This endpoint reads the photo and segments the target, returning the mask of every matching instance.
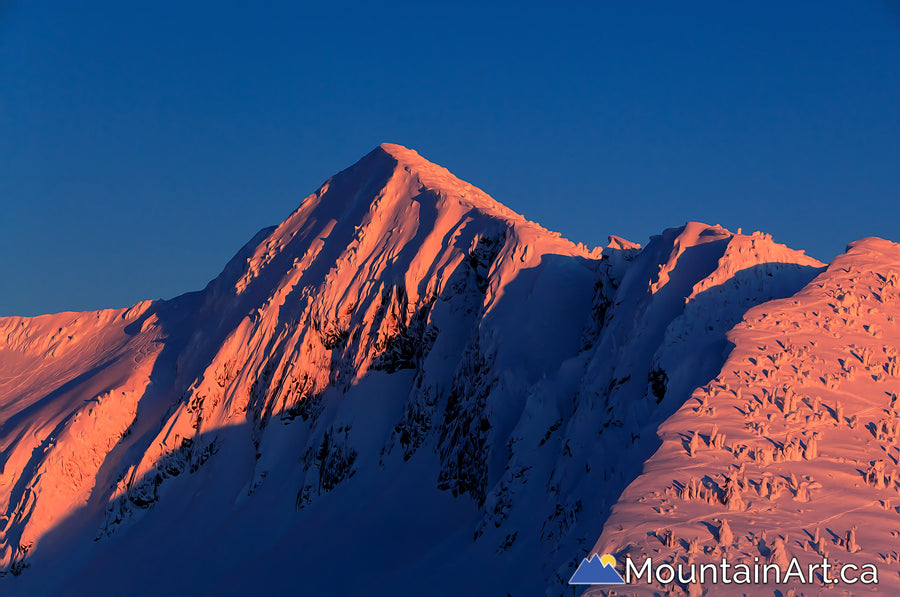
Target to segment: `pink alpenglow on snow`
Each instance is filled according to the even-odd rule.
[[[592,553],[673,562],[822,560],[881,566],[880,591],[899,592],[900,505],[897,299],[900,294],[900,246],[886,240],[863,238],[827,266],[758,232],[750,236],[695,222],[663,231],[643,246],[612,235],[606,247],[587,250],[528,220],[408,148],[385,143],[321,185],[281,225],[259,231],[203,290],[165,301],[147,301],[123,310],[0,318],[0,587],[1,594],[254,594],[273,591],[389,595],[413,585],[430,594],[571,594],[573,573]],[[621,592],[650,595],[669,589],[653,579],[618,587]],[[728,585],[691,583],[679,588],[692,594],[731,595]],[[744,594],[772,594],[772,585],[746,585]]]

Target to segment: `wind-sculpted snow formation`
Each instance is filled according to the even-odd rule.
[[[663,445],[645,464],[643,472],[620,497],[593,552],[628,554],[639,564],[648,558],[671,564],[728,559],[730,564],[798,560],[803,570],[827,557],[835,568],[829,578],[838,578],[837,568],[845,564],[882,566],[877,586],[832,586],[830,595],[877,591],[900,595],[898,539],[900,535],[900,445],[900,366],[897,361],[900,338],[894,307],[900,297],[900,245],[880,239],[868,238],[853,243],[821,275],[794,296],[757,306],[727,335],[735,346],[718,375],[698,388],[658,430]],[[628,587],[632,594],[657,595],[663,587],[644,584]],[[771,586],[741,586],[742,594],[772,595]],[[808,594],[824,590],[821,568]],[[730,531],[722,538],[723,523]]]
[[[259,232],[203,291],[117,310],[0,319],[0,594],[256,594],[267,591],[386,595],[414,589],[430,594],[564,594],[577,563],[591,552],[657,549],[646,533],[669,528],[679,540],[698,536],[701,550],[713,546],[703,524],[727,516],[735,530],[734,545],[715,549],[747,550],[763,530],[789,535],[789,550],[818,524],[823,545],[856,524],[861,557],[884,553],[896,485],[892,392],[896,392],[893,314],[897,245],[879,240],[862,240],[829,267],[760,233],[744,235],[697,223],[664,231],[643,247],[613,236],[604,249],[589,250],[540,227],[407,148],[385,144],[325,183],[279,226]],[[830,508],[833,522],[820,523],[815,504]],[[664,553],[682,555],[678,542]],[[861,531],[872,519],[879,530]],[[725,482],[737,488],[725,499]]]

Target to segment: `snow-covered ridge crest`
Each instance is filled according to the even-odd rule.
[[[805,566],[827,557],[834,565],[875,563],[881,570],[878,591],[896,593],[900,587],[894,570],[898,492],[897,440],[900,435],[900,369],[898,353],[900,334],[895,306],[900,297],[900,245],[876,237],[853,242],[798,293],[752,307],[727,335],[734,347],[718,374],[700,387],[658,428],[663,444],[645,464],[643,473],[621,494],[593,552],[627,554],[639,561],[651,553],[655,559],[713,561],[708,554],[730,557],[730,565],[758,561],[782,564],[794,556]],[[747,595],[771,595],[771,586],[742,587]],[[637,595],[658,593],[660,586],[633,587]],[[708,586],[710,595],[731,594],[727,586]]]

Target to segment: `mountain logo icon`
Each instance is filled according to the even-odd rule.
[[[615,558],[610,554],[605,554],[601,556],[594,554],[589,558],[585,558],[581,563],[569,581],[570,585],[585,584],[589,585],[596,584],[625,584],[625,581],[615,568],[616,562]]]

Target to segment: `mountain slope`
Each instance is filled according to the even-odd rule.
[[[644,473],[622,493],[593,552],[628,554],[639,563],[649,556],[660,562],[714,561],[727,554],[731,564],[773,561],[780,557],[797,557],[803,568],[827,555],[834,565],[876,563],[887,570],[899,560],[893,546],[900,531],[897,514],[897,397],[899,389],[897,361],[898,330],[891,306],[899,297],[900,245],[871,237],[852,244],[827,269],[793,297],[761,305],[749,311],[728,336],[735,346],[719,375],[701,387],[659,429],[663,445],[644,466]],[[897,577],[883,569],[877,590],[895,594],[900,588]],[[707,587],[708,594],[733,594],[733,589],[723,585]],[[748,594],[771,594],[771,588],[746,586],[740,589]],[[641,594],[655,594],[661,587],[645,585],[629,588]],[[721,540],[721,521],[727,521],[733,538]],[[868,589],[855,585],[851,594]],[[837,588],[839,595],[851,589]]]
[[[821,272],[824,265],[759,233],[744,235],[694,222],[664,232],[642,247],[613,236],[604,250],[587,251],[515,213],[407,148],[384,144],[326,182],[278,227],[260,231],[204,290],[167,301],[144,302],[129,310],[0,319],[0,447],[2,454],[0,569],[10,572],[0,583],[10,594],[156,594],[160,592],[236,594],[301,586],[310,594],[332,591],[338,578],[345,593],[391,594],[412,583],[433,594],[479,593],[562,594],[575,566],[596,542],[611,507],[660,444],[656,429],[720,372],[730,349],[726,334],[755,305],[795,294]]]
[[[292,488],[280,508],[294,514],[362,470],[381,470],[384,460],[409,460],[428,436],[441,459],[428,484],[482,499],[488,482],[489,435],[484,418],[465,402],[484,388],[538,378],[566,353],[577,351],[581,322],[572,320],[589,312],[596,263],[585,251],[517,215],[442,169],[399,146],[383,145],[326,183],[279,227],[261,232],[203,292],[134,308],[130,313],[101,312],[97,319],[122,323],[78,330],[90,347],[106,341],[113,346],[61,364],[41,379],[39,363],[53,363],[56,339],[34,347],[28,338],[67,328],[67,315],[3,321],[4,327],[30,330],[9,335],[1,355],[4,370],[21,367],[22,377],[6,382],[2,402],[13,414],[3,421],[5,500],[3,562],[13,573],[51,553],[70,536],[97,539],[97,551],[138,520],[159,518],[155,505],[183,473],[199,475],[206,464],[228,458],[229,464],[213,483],[231,504],[219,513],[224,518],[281,467]],[[498,362],[508,378],[472,379],[472,372]],[[108,364],[147,354],[139,367],[126,367],[117,378]],[[544,311],[547,295],[559,295],[573,310]],[[550,360],[529,349],[538,339],[560,353]],[[497,343],[497,328],[515,328],[516,341]],[[117,423],[102,433],[91,421],[103,419]],[[40,395],[58,379],[67,379],[63,389]],[[66,527],[66,538],[45,539]]]

